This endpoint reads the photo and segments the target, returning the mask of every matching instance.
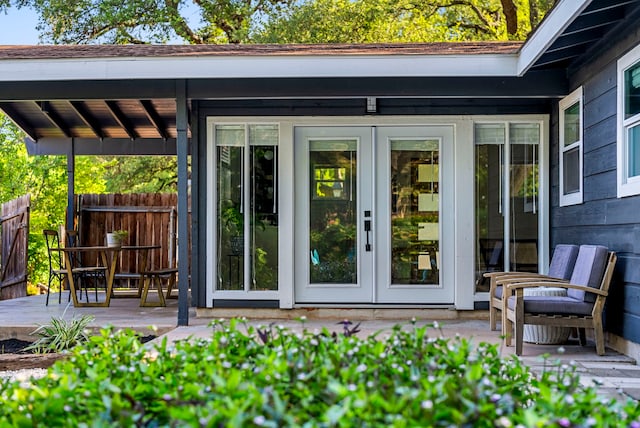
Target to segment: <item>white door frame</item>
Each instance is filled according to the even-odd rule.
[[[280,179],[278,207],[280,215],[279,240],[279,264],[278,269],[279,289],[269,297],[279,300],[280,308],[294,308],[294,275],[295,257],[293,248],[294,228],[294,161],[293,132],[294,126],[333,126],[337,125],[354,126],[362,125],[367,126],[452,126],[454,130],[454,160],[456,171],[454,182],[454,194],[455,214],[454,227],[455,245],[454,270],[449,280],[453,281],[455,293],[453,308],[461,310],[473,309],[476,300],[486,300],[487,296],[475,295],[474,272],[474,201],[473,197],[474,181],[474,156],[473,127],[474,121],[499,121],[538,120],[543,123],[540,159],[541,184],[540,189],[540,260],[548,260],[548,165],[547,159],[548,147],[548,115],[516,115],[458,116],[376,116],[346,117],[257,117],[253,116],[219,117],[207,117],[206,190],[207,194],[206,205],[207,244],[206,249],[206,305],[211,308],[213,299],[260,298],[256,293],[240,297],[237,292],[215,291],[215,244],[215,170],[213,138],[214,124],[262,123],[279,124],[280,133],[278,167]]]

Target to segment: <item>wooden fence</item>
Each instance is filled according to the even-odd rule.
[[[76,226],[81,245],[104,245],[107,232],[118,230],[128,230],[128,235],[123,245],[160,245],[161,249],[151,251],[148,268],[155,269],[175,267],[177,260],[177,193],[151,193],[149,194],[83,194],[77,196]],[[117,280],[120,286],[132,279],[136,279],[138,256],[135,252],[123,251],[119,260]]]
[[[3,300],[26,296],[27,292],[27,273],[28,245],[30,210],[30,195],[25,195],[1,205],[0,213],[0,239],[1,243],[0,264],[0,300]]]

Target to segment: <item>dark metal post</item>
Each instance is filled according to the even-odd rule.
[[[74,217],[75,211],[74,207],[75,199],[75,139],[71,137],[71,142],[70,147],[67,153],[67,169],[68,191],[67,211],[66,218],[66,230],[74,230]]]
[[[176,144],[178,176],[178,286],[178,315],[177,326],[188,326],[189,319],[188,286],[189,286],[188,269],[189,258],[188,235],[188,140],[187,136],[188,114],[186,94],[186,83],[183,79],[176,81],[176,129],[177,133]]]

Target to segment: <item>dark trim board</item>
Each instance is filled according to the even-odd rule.
[[[258,308],[275,309],[279,308],[279,300],[242,300],[220,299],[213,299],[212,302],[213,308],[251,308],[255,309]]]
[[[557,100],[541,99],[506,99],[470,98],[380,98],[376,99],[377,109],[376,114],[366,113],[366,98],[322,99],[281,99],[221,100],[207,100],[195,102],[199,105],[200,117],[215,116],[264,116],[268,117],[281,116],[359,116],[420,115],[428,116],[439,115],[493,115],[516,114],[550,114],[551,104]]]
[[[560,97],[568,92],[568,83],[564,72],[560,70],[533,71],[522,77],[403,77],[351,78],[288,78],[186,79],[188,99],[254,98],[319,97],[357,97],[378,96],[401,97],[458,97],[467,98],[484,97],[499,98],[522,97]],[[0,101],[80,100],[103,99],[107,100],[126,99],[175,99],[175,81],[156,79],[128,79],[122,80],[0,82]]]

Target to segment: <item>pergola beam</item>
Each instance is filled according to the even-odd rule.
[[[33,141],[36,142],[38,141],[38,135],[35,129],[31,125],[15,108],[12,103],[6,102],[0,102],[0,109],[3,110],[6,115],[10,117],[13,122]]]
[[[118,105],[116,101],[109,100],[105,100],[105,104],[113,117],[116,121],[125,131],[131,140],[134,140],[138,138],[138,135],[128,119],[127,118]]]
[[[157,112],[150,100],[139,100],[140,103],[147,117],[150,122],[154,127],[162,139],[167,140],[169,137],[165,123]]]
[[[71,132],[68,126],[60,116],[53,108],[50,102],[46,101],[35,101],[35,103],[48,120],[57,128],[62,132],[65,137],[70,138],[72,137]]]
[[[105,135],[101,127],[98,122],[91,115],[82,102],[78,101],[69,101],[70,106],[85,124],[89,127],[96,137],[100,139],[101,142],[104,139]]]

